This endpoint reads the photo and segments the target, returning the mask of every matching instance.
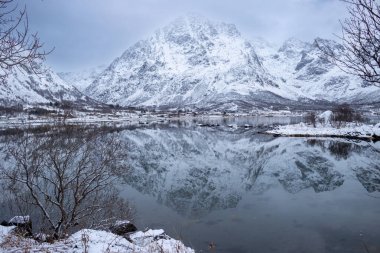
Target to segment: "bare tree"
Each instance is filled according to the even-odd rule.
[[[331,59],[345,72],[359,76],[368,83],[373,85],[380,86],[380,6],[378,0],[340,0],[348,4],[349,17],[342,21],[342,35],[338,36],[341,41],[341,47],[333,47],[327,43],[321,42],[317,44],[324,54],[325,54]]]
[[[41,71],[37,63],[40,60],[44,60],[48,53],[42,50],[42,44],[39,39],[37,34],[31,34],[29,30],[29,24],[27,12],[25,7],[20,10],[17,4],[14,3],[14,0],[0,0],[0,82],[4,83],[10,72],[16,68],[22,68],[28,70],[29,72],[40,73]]]
[[[341,126],[346,124],[347,123],[353,122],[360,123],[358,122],[363,122],[366,120],[361,116],[360,112],[357,112],[353,109],[347,104],[342,104],[334,107],[332,111],[333,111],[331,122],[334,124],[338,127],[342,127]]]
[[[314,129],[316,126],[317,120],[317,116],[315,112],[311,111],[312,112],[308,112],[305,117],[306,122],[312,125],[313,125]]]
[[[46,222],[56,238],[61,238],[72,228],[79,225],[86,226],[102,225],[107,220],[111,218],[129,218],[130,210],[125,202],[118,197],[112,183],[120,173],[125,173],[126,168],[122,161],[124,156],[120,142],[114,134],[97,135],[80,132],[75,134],[69,131],[55,135],[46,135],[42,136],[27,134],[17,140],[13,140],[6,145],[5,152],[7,156],[6,162],[0,170],[8,190],[12,193],[17,201],[26,204],[35,206],[38,210],[42,220]]]

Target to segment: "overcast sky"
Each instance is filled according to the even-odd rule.
[[[310,41],[316,37],[333,38],[332,34],[341,32],[339,21],[347,14],[344,4],[338,0],[192,0],[34,0],[19,0],[26,3],[29,16],[31,29],[39,34],[47,49],[54,47],[56,49],[48,57],[47,62],[57,71],[76,71],[93,66],[108,64],[116,57],[137,41],[149,37],[154,31],[176,18],[187,13],[197,13],[214,20],[235,24],[245,38],[261,37],[278,44],[290,37]]]

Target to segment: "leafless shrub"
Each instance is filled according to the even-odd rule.
[[[14,197],[15,201],[26,206],[34,206],[38,212],[40,219],[46,228],[57,238],[62,238],[75,227],[87,227],[106,226],[107,221],[112,223],[114,219],[130,219],[131,212],[128,203],[119,198],[117,190],[112,184],[120,174],[126,172],[126,167],[122,161],[124,156],[122,144],[118,139],[116,134],[96,134],[95,132],[73,131],[69,129],[60,131],[57,135],[42,134],[34,135],[27,132],[16,140],[9,141],[5,148],[6,159],[0,170],[0,177],[4,181],[6,188]]]

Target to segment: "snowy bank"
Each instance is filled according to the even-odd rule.
[[[84,252],[93,253],[119,252],[128,253],[144,253],[148,252],[153,253],[194,253],[194,250],[185,246],[182,242],[171,238],[165,234],[163,230],[150,230],[143,232],[139,231],[131,234],[129,240],[109,232],[87,229],[81,230],[64,240],[60,240],[53,243],[39,243],[33,239],[20,237],[14,234],[14,227],[8,227],[0,226],[0,252],[35,252],[80,253]]]
[[[358,139],[376,140],[380,140],[380,123],[373,125],[367,125],[363,124],[359,125],[352,123],[350,123],[343,127],[339,128],[334,127],[330,125],[319,124],[315,127],[308,125],[304,123],[299,123],[299,124],[279,126],[271,130],[266,131],[265,133],[280,136],[308,137],[338,137]]]

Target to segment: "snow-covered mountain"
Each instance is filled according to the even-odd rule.
[[[232,109],[243,106],[250,107],[261,101],[275,103],[279,100],[285,102],[281,95],[285,96],[285,91],[279,88],[273,77],[265,70],[251,43],[243,38],[234,25],[210,21],[198,16],[187,16],[176,20],[172,23],[156,32],[152,37],[137,43],[126,51],[118,58],[86,89],[85,93],[103,102],[134,106],[154,106],[211,108],[215,106],[219,108]]]
[[[211,21],[195,15],[190,15],[179,19],[159,30],[150,38],[140,41],[128,49],[97,77],[93,83],[85,89],[85,93],[101,102],[132,106],[150,106],[168,108],[183,108],[190,107],[204,109],[235,110],[245,110],[255,107],[275,105],[295,107],[328,102],[355,102],[360,103],[379,102],[380,88],[365,86],[361,80],[345,73],[329,61],[323,57],[316,44],[290,39],[278,48],[262,39],[250,41],[244,39],[234,25]],[[332,41],[325,41],[335,47],[340,46]]]
[[[7,106],[18,104],[39,104],[43,103],[69,101],[80,104],[86,104],[94,102],[91,99],[84,95],[73,86],[68,84],[59,77],[55,72],[40,63],[37,67],[38,74],[31,72],[24,68],[15,69],[12,73],[9,74],[4,85],[0,85],[0,104]]]
[[[265,68],[272,76],[276,77],[275,81],[282,87],[286,87],[287,89],[291,90],[291,94],[295,94],[298,100],[307,99],[317,101],[346,102],[364,103],[379,102],[380,93],[380,89],[377,87],[366,85],[360,78],[346,73],[326,58],[318,48],[318,44],[328,45],[337,52],[343,50],[339,44],[331,40],[325,40],[318,38],[312,43],[304,42],[293,38],[288,40],[277,50],[267,42],[264,47],[256,47],[259,56]]]
[[[103,66],[75,73],[62,73],[58,75],[44,66],[40,66],[43,74],[37,75],[23,69],[17,70],[8,77],[7,84],[0,87],[0,103],[5,104],[45,103],[65,100],[86,103],[93,101],[89,97],[101,102],[126,106],[159,107],[163,109],[189,108],[211,110],[249,111],[255,108],[277,107],[286,108],[299,108],[320,106],[337,102],[347,102],[361,104],[380,103],[380,88],[367,85],[357,77],[345,73],[322,55],[316,44],[321,43],[327,44],[339,52],[342,46],[333,41],[317,39],[312,43],[289,39],[280,47],[261,39],[245,40],[234,25],[211,21],[196,15],[190,15],[178,19],[158,31],[148,39],[140,41],[128,49],[108,67]]]
[[[88,68],[80,71],[74,72],[61,72],[57,73],[63,80],[77,88],[79,90],[83,92],[107,67],[106,65],[102,65],[92,68]]]

